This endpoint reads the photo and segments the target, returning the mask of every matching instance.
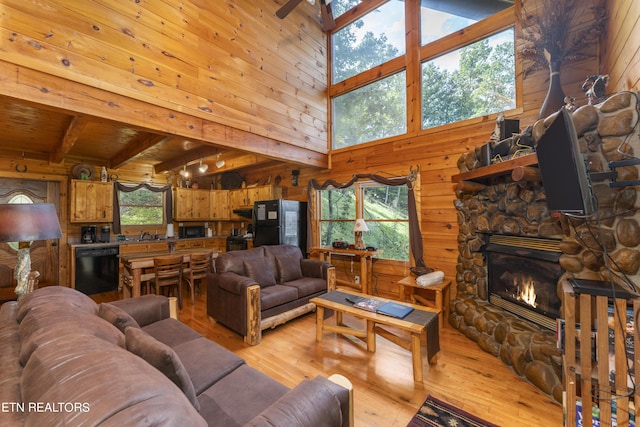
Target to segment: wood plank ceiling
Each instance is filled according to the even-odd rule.
[[[304,164],[327,167],[327,154],[305,148],[304,142],[297,146],[286,140],[271,137],[265,130],[253,133],[250,122],[243,128],[183,113],[180,105],[173,111],[165,106],[146,104],[154,110],[147,110],[139,100],[130,99],[132,103],[124,106],[122,94],[110,93],[119,99],[103,97],[110,92],[98,86],[89,87],[66,79],[61,75],[47,74],[50,70],[32,68],[29,57],[20,58],[14,66],[11,55],[3,55],[0,48],[0,125],[3,130],[0,134],[0,150],[30,159],[35,159],[55,164],[73,164],[86,162],[115,169],[131,163],[151,165],[157,173],[179,169],[186,165],[194,169],[202,162],[209,164],[207,175],[274,162]],[[288,32],[309,20],[309,12],[314,9],[308,5],[300,8],[296,25],[292,14],[288,22]],[[270,16],[282,2],[267,3]],[[27,84],[26,69],[42,81],[37,84],[34,78]],[[217,154],[225,161],[225,167],[216,168],[215,163]],[[120,110],[110,114],[108,104],[115,102]],[[177,123],[169,123],[166,117],[178,117]],[[284,38],[282,27],[274,32]],[[50,97],[52,88],[58,93]],[[290,130],[293,137],[298,130]]]

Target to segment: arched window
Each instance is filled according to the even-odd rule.
[[[30,204],[34,203],[32,198],[27,195],[23,193],[18,193],[14,195],[9,199],[8,204]],[[18,242],[8,242],[8,246],[12,248],[14,250],[18,251]]]

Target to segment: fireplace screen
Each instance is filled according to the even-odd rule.
[[[558,262],[559,254],[527,248],[496,245],[489,245],[487,253],[489,296],[490,302],[524,318],[539,324],[550,329],[555,329],[555,321],[560,315],[561,302],[557,292],[557,282],[564,271]]]

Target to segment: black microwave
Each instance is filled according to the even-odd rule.
[[[200,238],[205,237],[205,230],[204,226],[183,226],[179,228],[179,238]]]

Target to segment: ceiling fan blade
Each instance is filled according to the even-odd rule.
[[[331,6],[331,0],[327,1],[321,0],[320,4],[320,8],[322,23],[322,29],[325,31],[329,31],[335,28],[336,25],[333,16]]]
[[[276,16],[281,19],[283,19],[303,0],[290,0],[282,6],[276,13]]]

